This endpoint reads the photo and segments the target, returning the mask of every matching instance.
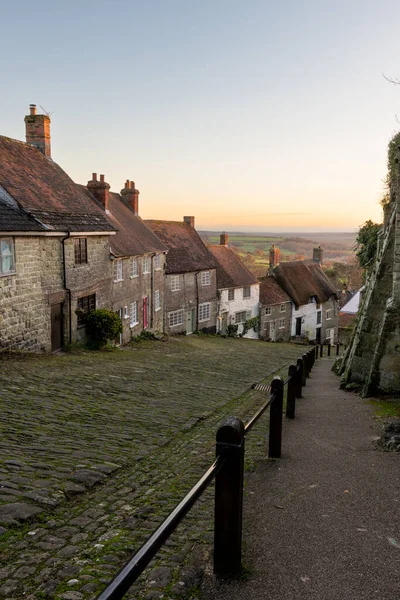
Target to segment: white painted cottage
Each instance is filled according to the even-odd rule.
[[[260,286],[257,279],[245,266],[238,255],[228,246],[228,236],[225,232],[220,235],[220,245],[213,245],[208,248],[217,261],[217,285],[218,295],[217,318],[217,333],[226,334],[229,330],[229,326],[237,326],[237,333],[244,337],[257,339],[259,326],[254,327],[254,323],[259,317],[259,306]]]

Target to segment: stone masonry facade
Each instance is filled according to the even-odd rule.
[[[51,325],[51,304],[56,295],[60,296],[59,302],[64,300],[63,278],[62,271],[62,249],[60,237],[30,236],[14,237],[14,243],[16,266],[16,273],[0,277],[0,295],[2,299],[0,309],[0,348],[19,349],[34,351],[51,351],[50,329]]]
[[[361,306],[351,341],[343,360],[340,369],[342,375],[343,385],[353,382],[359,384],[365,396],[377,392],[396,394],[400,392],[400,233],[400,178],[398,172],[391,183],[390,203],[385,207],[385,220],[383,230],[381,231],[376,260],[365,289]]]

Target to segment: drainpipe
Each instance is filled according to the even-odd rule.
[[[151,301],[150,322],[150,328],[153,329],[154,323],[154,258],[156,254],[157,253],[153,253],[151,257],[151,296],[150,303]]]
[[[71,300],[71,290],[67,287],[66,272],[65,249],[65,241],[71,237],[70,231],[67,236],[61,239],[62,244],[63,266],[63,277],[64,289],[68,292],[69,314],[69,344],[73,343],[72,342],[72,329]]]
[[[201,271],[197,271],[195,274],[196,284],[196,331],[198,331],[199,321],[198,311],[199,301],[199,292],[198,279],[198,275],[200,272]]]

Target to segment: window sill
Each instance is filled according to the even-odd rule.
[[[17,272],[15,271],[7,273],[0,273],[0,278],[3,277],[9,277],[16,276],[17,274]]]
[[[117,279],[119,280],[114,280],[114,284],[115,283],[123,282],[125,280],[123,279]]]
[[[159,312],[161,309],[161,307],[157,308],[155,308],[155,312]]]
[[[132,275],[131,274],[130,279],[134,279],[139,277],[139,275]]]
[[[130,324],[130,328],[132,329],[138,325],[140,323],[137,322],[133,324]]]

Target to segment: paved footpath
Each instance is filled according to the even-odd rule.
[[[379,450],[375,442],[382,426],[374,420],[372,406],[356,395],[338,390],[338,379],[330,370],[333,362],[324,358],[315,365],[302,399],[298,401],[296,419],[292,422],[285,421],[283,435],[283,458],[278,461],[263,461],[248,479],[244,515],[245,564],[248,575],[243,581],[231,583],[218,582],[209,574],[204,581],[202,595],[203,600],[390,600],[400,598],[400,454]]]

